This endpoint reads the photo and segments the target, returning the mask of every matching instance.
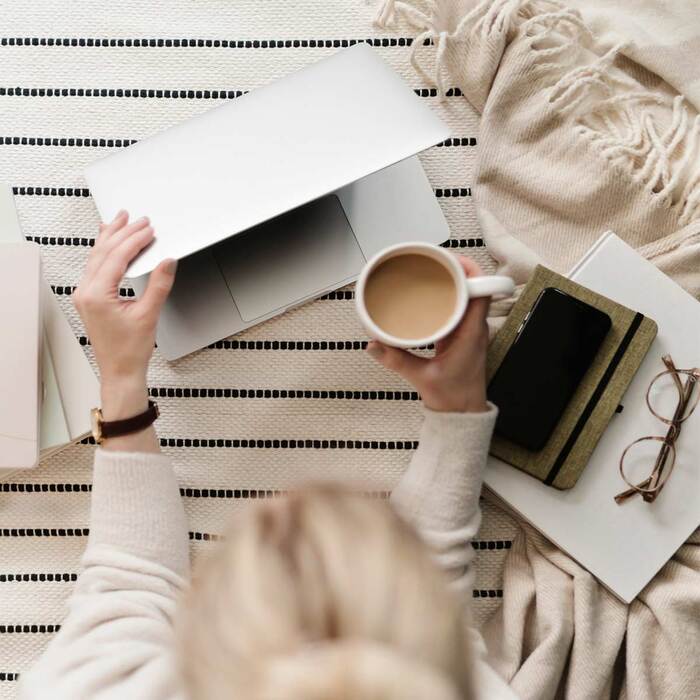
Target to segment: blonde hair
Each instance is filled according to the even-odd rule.
[[[178,613],[181,665],[189,695],[198,700],[242,699],[249,700],[452,700],[471,697],[469,653],[463,603],[449,588],[446,575],[436,566],[414,532],[397,517],[386,502],[330,486],[317,486],[286,497],[257,503],[235,522],[218,551],[204,561]]]

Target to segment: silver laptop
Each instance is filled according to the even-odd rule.
[[[148,214],[156,231],[156,240],[127,270],[138,295],[145,288],[148,273],[166,256],[180,260],[175,286],[160,318],[157,342],[165,358],[174,359],[275,316],[283,311],[355,280],[366,260],[386,245],[413,239],[440,243],[449,237],[448,228],[416,153],[449,137],[449,130],[419,97],[367,45],[357,45],[88,166],[86,178],[102,219],[109,220],[123,207],[135,218]]]

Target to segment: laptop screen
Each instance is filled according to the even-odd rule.
[[[251,321],[313,296],[322,291],[352,281],[360,272],[366,262],[337,196],[329,195],[284,214],[227,240],[214,247],[214,256],[241,316],[246,321]]]

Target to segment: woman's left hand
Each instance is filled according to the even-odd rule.
[[[475,298],[470,301],[464,317],[456,329],[447,337],[437,343],[435,355],[430,358],[417,356],[407,351],[383,345],[376,341],[370,341],[367,352],[385,367],[396,372],[413,385],[421,396],[425,406],[435,411],[446,412],[482,412],[488,410],[486,394],[486,354],[488,343],[488,330],[486,320],[490,302],[490,298]],[[465,256],[457,256],[466,277],[479,277],[482,273],[476,262]]]
[[[127,300],[119,295],[119,285],[130,262],[153,240],[154,231],[146,217],[130,223],[127,212],[121,211],[111,223],[102,226],[79,285],[73,294],[73,301],[84,322],[100,370],[104,420],[125,418],[144,410],[147,404],[146,379],[148,364],[154,348],[157,323],[161,309],[173,285],[176,267],[175,260],[165,260],[152,272],[145,293],[137,300]]]

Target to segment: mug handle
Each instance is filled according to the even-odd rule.
[[[468,293],[470,298],[479,297],[500,296],[505,297],[512,295],[515,290],[515,283],[509,276],[488,276],[470,277],[466,278],[466,282]]]

